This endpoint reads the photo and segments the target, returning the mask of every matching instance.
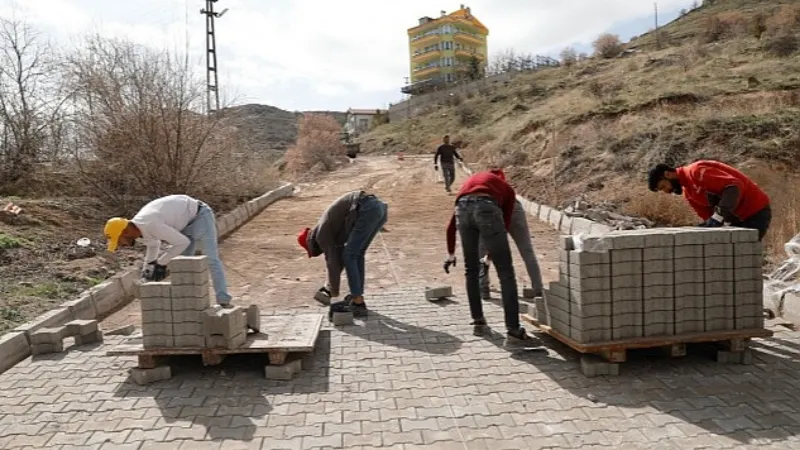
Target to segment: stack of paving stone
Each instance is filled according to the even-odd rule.
[[[668,228],[621,231],[583,238],[581,251],[575,250],[572,236],[563,236],[560,260],[560,280],[549,285],[545,299],[536,303],[536,318],[560,333],[580,343],[590,343],[656,336],[677,336],[695,333],[763,328],[762,247],[755,230],[728,227],[715,229],[701,228]]]
[[[92,343],[103,342],[103,334],[98,328],[98,324],[96,320],[73,320],[62,326],[40,329],[34,332],[30,335],[31,349],[31,353],[35,355],[51,353],[58,353],[64,351],[63,339],[67,337],[74,337],[75,345],[79,346]]]
[[[143,344],[145,348],[223,348],[232,349],[242,346],[246,340],[248,324],[256,331],[259,327],[259,311],[255,305],[248,310],[238,307],[224,309],[219,306],[210,306],[209,281],[208,265],[206,256],[177,257],[169,263],[170,281],[143,283],[139,289],[142,312],[142,324]]]

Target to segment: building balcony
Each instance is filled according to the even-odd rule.
[[[425,36],[415,38],[411,38],[410,41],[415,47],[423,47],[428,44],[439,42],[441,35],[437,33],[433,33]]]
[[[431,66],[426,68],[420,69],[415,69],[413,72],[413,77],[417,78],[424,77],[431,74],[436,73],[441,70],[441,67],[437,65],[438,66]]]
[[[454,34],[454,40],[474,45],[480,46],[484,45],[484,41],[480,38],[471,34],[459,31]]]
[[[457,58],[461,58],[470,59],[474,57],[478,59],[480,61],[484,61],[485,57],[481,54],[476,52],[460,49],[455,51],[455,54]]]
[[[401,93],[409,95],[417,95],[432,91],[437,89],[445,84],[444,78],[440,77],[434,77],[425,80],[419,81],[401,88]]]
[[[442,50],[436,49],[438,50],[431,50],[417,53],[413,54],[411,60],[416,63],[420,63],[427,60],[436,58],[440,57]]]

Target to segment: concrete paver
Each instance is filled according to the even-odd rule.
[[[412,201],[430,202],[442,211],[419,213],[415,220],[406,200],[412,189],[386,173],[375,183],[381,196],[390,199],[390,232],[377,237],[368,257],[370,296],[371,317],[336,329],[327,324],[321,334],[313,366],[289,381],[265,380],[262,360],[233,356],[217,367],[203,367],[198,358],[175,359],[172,379],[141,387],[129,380],[126,372],[137,364],[134,357],[104,357],[105,350],[125,337],[108,336],[105,343],[66,348],[64,353],[32,357],[0,376],[0,448],[263,449],[354,448],[439,449],[645,448],[668,449],[717,448],[800,448],[800,333],[779,329],[774,338],[754,341],[754,365],[719,365],[700,353],[677,359],[634,357],[622,366],[620,377],[587,379],[580,372],[579,354],[543,336],[548,352],[504,348],[502,308],[490,301],[485,305],[491,331],[476,336],[471,326],[460,272],[447,278],[441,273],[444,222],[451,199],[434,191]],[[320,262],[297,257],[293,238],[299,223],[313,223],[320,210],[304,212],[305,195],[323,195],[310,189],[297,199],[277,203],[222,245],[225,258],[240,274],[232,288],[266,311],[319,309],[310,297],[322,275]],[[431,303],[425,300],[424,285],[453,284],[453,302]],[[544,265],[558,264],[554,233],[549,234],[553,247],[537,246]],[[334,183],[318,203],[325,204],[338,194]],[[392,212],[407,209],[406,220],[392,221]],[[131,320],[135,315],[124,312],[108,322]],[[385,161],[362,163],[368,167],[394,167]],[[419,185],[440,187],[422,177]],[[253,267],[256,256],[267,262],[258,267]],[[257,248],[263,241],[275,248]],[[363,168],[350,173],[370,173]]]

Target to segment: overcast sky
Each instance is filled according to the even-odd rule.
[[[403,98],[399,91],[408,73],[408,44],[406,31],[422,16],[438,17],[440,9],[450,12],[460,7],[459,1],[407,0],[403,2],[380,0],[219,0],[214,7],[219,11],[229,7],[229,12],[216,21],[220,80],[225,98],[236,103],[263,103],[290,110],[366,108],[384,107]],[[81,35],[89,33],[128,38],[145,45],[182,50],[188,47],[200,73],[205,69],[205,21],[199,12],[206,2],[200,0],[0,0],[0,16],[26,20],[59,45],[75,45]],[[646,0],[474,0],[465,4],[490,30],[488,41],[490,55],[507,48],[522,52],[554,55],[570,44],[581,50],[589,50],[589,44],[600,32],[611,31],[625,39],[653,28],[654,3]],[[689,8],[693,0],[658,0],[661,21],[672,20],[681,8]]]

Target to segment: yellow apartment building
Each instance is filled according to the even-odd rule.
[[[409,84],[402,89],[403,93],[412,94],[421,93],[438,86],[468,78],[475,78],[485,73],[488,57],[487,39],[489,31],[471,12],[470,8],[462,4],[459,10],[448,14],[443,10],[439,18],[421,17],[417,26],[408,29],[410,70]]]

